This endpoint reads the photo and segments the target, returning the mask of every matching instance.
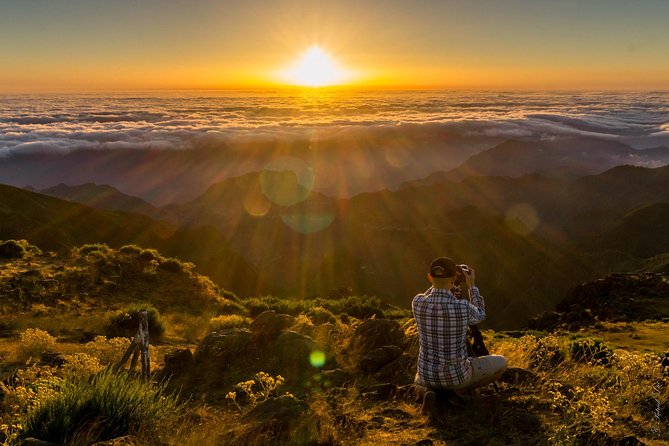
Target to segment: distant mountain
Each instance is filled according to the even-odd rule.
[[[548,141],[509,140],[472,156],[459,167],[449,171],[435,173],[424,179],[408,183],[409,186],[428,184],[447,180],[455,181],[474,176],[505,176],[516,177],[528,174],[539,174],[547,178],[570,179],[600,173],[619,165],[633,165],[651,167],[656,167],[669,164],[669,148],[661,147],[645,150],[638,150],[619,142],[592,138],[568,138]]]
[[[255,269],[233,250],[220,231],[210,229],[194,234],[187,230],[180,229],[174,224],[155,220],[140,214],[97,210],[90,207],[0,184],[0,240],[15,239],[26,239],[44,249],[65,252],[73,247],[88,243],[105,243],[116,248],[126,244],[137,244],[141,246],[157,248],[163,252],[195,263],[199,272],[209,275],[222,286],[239,294],[253,294],[257,288],[258,278]]]
[[[22,186],[29,184],[38,189],[49,188],[56,184],[65,183],[70,185],[86,183],[107,184],[123,192],[140,198],[156,206],[189,202],[205,192],[211,185],[251,172],[289,168],[296,170],[308,169],[314,176],[313,189],[334,197],[348,198],[358,193],[398,187],[402,182],[423,177],[437,170],[451,169],[458,166],[471,155],[488,147],[490,139],[474,135],[464,137],[456,133],[420,125],[402,126],[380,126],[366,129],[361,126],[351,126],[351,131],[329,135],[319,133],[303,138],[236,138],[203,137],[191,147],[187,146],[180,149],[163,148],[157,143],[149,148],[76,150],[65,153],[53,151],[46,153],[16,151],[3,157],[0,167],[0,183]]]
[[[153,220],[146,216],[116,212],[95,210],[90,207],[0,184],[0,238],[6,239],[15,238],[25,238],[45,249],[56,250],[64,250],[81,244],[103,242],[116,246],[128,243],[134,243],[151,246],[152,242],[170,237],[176,231],[173,225]]]
[[[666,205],[669,201],[669,167],[649,168],[621,166],[596,175],[574,179],[553,179],[534,174],[516,177],[472,176],[459,180],[407,185],[399,190],[360,194],[350,199],[334,199],[311,190],[309,183],[291,171],[265,171],[228,179],[212,186],[192,202],[164,207],[157,212],[171,224],[132,214],[99,211],[16,189],[22,196],[3,205],[5,194],[0,195],[0,209],[5,210],[0,221],[0,238],[28,238],[35,244],[61,239],[70,245],[103,240],[115,246],[135,242],[196,263],[199,272],[209,275],[222,286],[240,294],[276,294],[288,297],[323,295],[334,289],[351,288],[355,294],[377,295],[394,304],[408,305],[413,295],[427,287],[425,266],[436,256],[447,255],[474,266],[479,273],[479,283],[488,301],[490,327],[518,327],[536,313],[553,308],[572,286],[618,270],[638,270],[648,264],[658,271],[665,269]],[[35,240],[31,227],[46,228]],[[75,215],[74,219],[57,220],[61,215]]]
[[[88,183],[76,186],[69,186],[62,183],[53,187],[36,191],[40,193],[65,200],[87,205],[96,209],[117,211],[132,212],[151,216],[156,214],[157,210],[154,206],[139,198],[122,193],[112,186],[106,185],[99,185],[92,183]]]
[[[616,225],[595,238],[594,247],[612,248],[642,258],[648,258],[660,254],[669,253],[669,202],[663,202],[642,207],[628,214]]]

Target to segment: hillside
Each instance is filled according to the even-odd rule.
[[[495,316],[488,323],[497,328],[519,328],[535,313],[552,309],[573,285],[615,271],[663,271],[669,263],[661,261],[665,252],[666,221],[663,204],[669,201],[669,167],[649,168],[621,166],[597,175],[571,180],[548,179],[534,174],[520,177],[476,177],[358,195],[348,200],[328,198],[303,186],[291,170],[249,174],[217,184],[193,202],[160,208],[160,215],[167,223],[122,213],[99,212],[54,200],[44,209],[30,204],[36,194],[15,201],[13,205],[25,218],[6,214],[0,229],[2,238],[26,238],[35,244],[53,243],[45,233],[34,238],[29,219],[35,228],[53,227],[54,216],[76,212],[97,217],[94,224],[78,218],[76,225],[54,225],[65,245],[101,241],[116,247],[129,243],[141,243],[196,263],[198,271],[207,274],[221,286],[243,295],[273,294],[301,298],[327,294],[333,290],[350,287],[354,293],[376,295],[398,305],[407,306],[412,296],[427,287],[424,268],[428,260],[444,253],[478,268],[481,287]],[[150,229],[159,227],[163,232],[157,235]],[[104,221],[119,221],[119,228]]]
[[[45,249],[56,250],[67,249],[79,244],[103,242],[118,246],[122,244],[135,243],[150,245],[155,241],[169,237],[173,234],[175,229],[173,225],[155,221],[144,215],[95,210],[89,207],[4,185],[0,185],[0,237],[4,239],[25,238]]]
[[[45,189],[34,191],[50,196],[82,204],[96,209],[137,213],[149,216],[154,216],[157,209],[153,206],[145,201],[138,198],[122,193],[115,188],[108,185],[99,185],[92,183],[88,183],[75,186],[71,186],[61,183],[55,186]]]
[[[176,256],[211,269],[207,272],[213,276],[219,285],[240,293],[254,293],[256,289],[257,275],[253,268],[236,253],[218,231],[201,229],[200,233],[206,233],[207,237],[200,237],[194,242],[189,229],[179,230],[175,224],[155,220],[143,215],[113,211],[102,211],[78,204],[8,186],[0,185],[0,239],[26,239],[46,250],[65,252],[78,245],[89,243],[104,243],[116,248],[129,244],[136,244],[162,249]],[[204,243],[208,246],[206,250],[200,249]]]
[[[311,307],[305,302],[282,299],[241,299],[217,288],[178,259],[167,259],[157,252],[133,246],[114,251],[100,244],[78,247],[65,256],[51,256],[30,248],[23,259],[0,260],[0,309],[3,315],[0,340],[0,440],[11,445],[28,436],[59,443],[73,435],[88,445],[101,440],[152,445],[341,445],[418,444],[422,445],[633,444],[661,445],[669,440],[669,377],[663,367],[662,333],[669,333],[669,322],[608,325],[575,333],[552,332],[484,332],[490,353],[506,355],[511,368],[495,388],[488,386],[457,399],[440,397],[433,411],[422,413],[420,395],[412,384],[418,347],[416,328],[411,316],[377,300],[332,296]],[[102,368],[119,360],[129,341],[102,337],[116,316],[131,304],[157,307],[164,340],[154,340],[157,326],[151,326],[151,384],[141,384],[124,373],[113,375]],[[49,412],[49,401],[59,402],[59,411]],[[86,424],[90,417],[96,418],[96,430]],[[620,299],[634,288],[621,288]],[[170,377],[168,389],[158,383]],[[368,313],[357,313],[364,302]],[[149,395],[129,400],[128,395]],[[599,338],[611,339],[611,346]]]
[[[572,179],[600,173],[620,165],[631,165],[657,167],[669,164],[669,148],[659,147],[648,150],[638,150],[619,142],[593,138],[566,138],[544,141],[508,140],[472,156],[456,169],[434,173],[424,179],[406,183],[412,186],[448,181],[456,181],[473,176],[505,176],[516,177],[529,174],[538,174],[549,178],[564,179]]]

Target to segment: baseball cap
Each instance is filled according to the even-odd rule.
[[[457,271],[456,266],[453,260],[447,257],[441,257],[436,259],[431,263],[430,270],[430,276],[437,278],[447,278],[455,276]]]

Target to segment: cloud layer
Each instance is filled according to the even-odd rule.
[[[264,139],[323,139],[352,131],[388,129],[395,130],[416,125],[439,129],[468,136],[508,138],[548,138],[573,135],[586,135],[615,139],[643,148],[669,143],[669,93],[587,93],[571,94],[456,92],[421,92],[330,93],[320,96],[282,93],[234,93],[206,95],[129,96],[125,95],[19,96],[0,96],[0,154],[43,151],[68,151],[74,149],[154,148],[185,149],[211,142]]]

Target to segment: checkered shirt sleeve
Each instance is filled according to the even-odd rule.
[[[419,354],[417,380],[422,384],[435,388],[447,388],[460,385],[470,379],[471,369],[466,347],[466,337],[468,325],[478,324],[486,318],[484,301],[477,288],[473,287],[470,291],[470,301],[463,299],[456,299],[450,291],[445,289],[431,288],[424,293],[418,295],[413,299],[412,308],[418,329],[420,349]]]

